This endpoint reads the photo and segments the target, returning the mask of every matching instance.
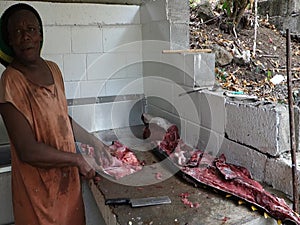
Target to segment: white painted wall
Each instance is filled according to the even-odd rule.
[[[144,94],[143,82],[134,83],[142,77],[142,50],[141,46],[142,34],[140,19],[140,7],[135,5],[120,5],[73,3],[60,3],[21,1],[0,1],[0,15],[11,5],[17,3],[22,2],[30,4],[40,13],[43,22],[44,38],[44,43],[42,49],[42,57],[53,61],[57,63],[63,73],[63,77],[65,82],[66,94],[67,99],[112,96],[116,96],[126,94]],[[127,105],[122,102],[115,102],[103,104],[92,104],[73,107],[69,106],[69,113],[89,131],[93,131],[118,127],[128,125],[130,118],[126,117],[129,112],[128,105],[134,105],[137,101],[130,101]],[[104,107],[106,115],[97,115],[97,111],[101,111]],[[113,113],[118,117],[123,116],[123,121],[119,118],[113,118]],[[123,115],[114,112],[117,107]],[[0,74],[5,69],[1,64],[0,69]]]
[[[43,21],[44,37],[44,44],[42,50],[42,56],[46,59],[54,60],[59,66],[63,73],[66,89],[66,94],[67,98],[76,98],[115,95],[119,94],[120,90],[131,82],[142,77],[141,49],[135,42],[140,42],[142,37],[141,30],[139,6],[93,4],[36,2],[24,1],[23,2],[30,4],[37,9],[41,16]],[[21,1],[0,1],[0,13],[2,14],[7,7]],[[133,90],[126,90],[129,94],[143,93],[143,86],[140,86]],[[2,65],[0,73],[4,70]]]

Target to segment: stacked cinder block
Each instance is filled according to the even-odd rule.
[[[210,153],[217,156],[223,153],[226,155],[227,162],[246,167],[251,173],[254,179],[267,184],[291,197],[293,193],[292,188],[292,175],[290,147],[289,114],[287,105],[283,105],[264,102],[247,102],[229,98],[224,95],[225,90],[211,91],[206,90],[196,94],[189,94],[198,108],[199,116],[198,123],[189,117],[184,119],[184,131],[182,136],[189,145],[197,147]],[[299,136],[299,111],[296,106],[295,111],[296,139],[298,144]],[[300,158],[297,152],[298,163]],[[297,149],[299,148],[297,143]]]
[[[248,103],[233,101],[226,101],[225,107],[226,109],[226,124],[225,128],[226,138],[221,148],[221,152],[225,153],[230,162],[244,166],[250,170],[255,179],[262,181],[287,194],[292,197],[292,173],[290,151],[290,141],[289,114],[287,105],[273,104],[264,102]],[[298,121],[295,125],[296,131],[299,130]],[[297,107],[296,109],[295,117],[298,118]],[[298,141],[299,132],[296,132]],[[298,176],[300,175],[298,171]]]

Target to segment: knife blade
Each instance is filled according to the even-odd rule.
[[[140,207],[165,204],[170,204],[171,202],[170,198],[167,196],[157,196],[155,197],[137,198],[117,198],[107,199],[105,202],[106,205],[125,205],[123,204],[131,205],[131,207]]]

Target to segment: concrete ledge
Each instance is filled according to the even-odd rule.
[[[117,221],[116,215],[112,213],[112,212],[109,206],[105,205],[105,198],[103,194],[102,194],[92,180],[89,183],[90,188],[95,200],[98,207],[102,215],[106,225],[119,225],[119,223]]]

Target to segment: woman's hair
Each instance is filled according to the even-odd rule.
[[[40,47],[42,47],[43,41],[43,32],[42,21],[40,16],[38,12],[31,6],[27,4],[22,3],[18,3],[18,4],[13,5],[6,9],[2,15],[0,19],[0,63],[6,67],[7,67],[12,60],[13,60],[14,54],[13,50],[12,49],[9,45],[8,28],[8,22],[11,16],[15,13],[21,10],[27,10],[31,12],[35,15],[37,19],[39,24],[40,34],[42,38],[40,45]]]
[[[8,22],[10,17],[15,13],[21,10],[26,10],[30,11],[35,15],[38,20],[39,25],[40,29],[40,33],[43,38],[42,20],[38,12],[31,6],[27,4],[22,3],[18,3],[18,4],[13,5],[6,9],[2,15],[0,22],[1,22],[0,24],[2,37],[5,44],[8,45]]]

